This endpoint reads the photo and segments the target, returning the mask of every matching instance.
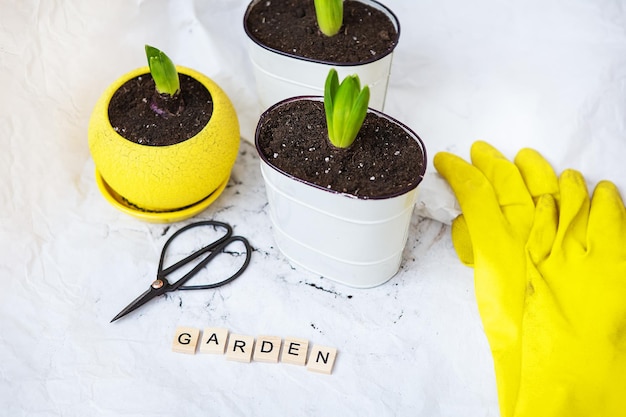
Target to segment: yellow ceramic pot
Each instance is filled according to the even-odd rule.
[[[213,112],[207,125],[195,136],[187,140],[171,146],[149,146],[137,144],[119,135],[112,127],[108,115],[108,107],[113,94],[127,81],[140,75],[149,73],[148,67],[139,68],[126,74],[111,84],[99,99],[91,116],[88,133],[90,151],[94,161],[101,190],[109,200],[122,196],[125,206],[143,213],[158,213],[165,212],[187,211],[192,207],[216,198],[215,193],[223,191],[237,156],[240,140],[240,130],[235,110],[230,100],[220,87],[209,78],[194,70],[177,66],[178,72],[194,78],[207,88],[213,100]],[[171,215],[166,215],[166,219],[172,219]]]

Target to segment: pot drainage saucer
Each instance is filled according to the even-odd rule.
[[[193,217],[203,211],[218,198],[226,187],[229,177],[211,194],[199,202],[195,204],[176,210],[166,211],[151,211],[142,209],[130,203],[110,187],[101,175],[96,169],[95,176],[98,187],[101,193],[109,203],[119,210],[142,220],[154,223],[168,223],[180,221]]]

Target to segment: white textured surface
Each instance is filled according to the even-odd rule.
[[[256,122],[255,91],[241,23],[247,0],[163,1],[0,0],[0,178],[0,416],[142,416],[199,415],[498,416],[491,358],[474,301],[471,270],[460,265],[453,252],[448,227],[419,213],[446,220],[455,214],[443,185],[433,181],[421,191],[400,273],[384,286],[369,290],[352,290],[291,267],[274,247],[256,150],[244,140],[229,186],[217,202],[195,219],[217,219],[233,224],[237,233],[248,237],[255,248],[249,271],[232,284],[214,291],[180,292],[152,302],[121,321],[109,325],[110,319],[153,280],[161,247],[174,228],[140,222],[112,209],[98,193],[86,139],[88,118],[98,96],[117,76],[144,64],[143,45],[148,42],[166,51],[179,64],[198,69],[213,78],[229,94],[239,112],[244,139],[250,140]],[[437,150],[450,150],[465,157],[473,140],[486,139],[511,157],[524,145],[540,150],[559,171],[569,166],[583,171],[591,186],[604,177],[612,180],[626,193],[626,13],[623,1],[427,1],[386,0],[401,20],[402,36],[394,58],[386,112],[413,128],[425,141],[430,161]],[[240,334],[303,337],[315,343],[339,348],[333,376],[319,375],[293,365],[231,362],[220,356],[175,354],[169,349],[176,326],[223,327]]]

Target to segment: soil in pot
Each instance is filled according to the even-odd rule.
[[[156,93],[154,82],[151,75],[148,73],[132,79],[123,84],[114,94],[109,105],[109,117],[112,127],[123,137],[138,144],[154,146],[164,146],[176,144],[191,138],[201,131],[211,118],[213,107],[211,94],[200,82],[185,74],[179,74],[181,95],[184,107],[180,113],[166,118],[159,115],[150,108],[151,101]]]
[[[336,36],[328,37],[321,33],[318,28],[313,0],[261,0],[251,8],[245,24],[248,33],[260,43],[278,51],[311,59],[335,63],[359,63],[369,61],[394,49],[398,41],[399,34],[390,19],[381,11],[358,1],[348,0],[344,2],[344,22],[340,31]]]
[[[398,125],[374,113],[368,113],[364,123],[353,145],[347,149],[338,149],[332,146],[327,138],[327,128],[322,101],[308,100],[297,100],[286,103],[263,115],[259,123],[258,132],[258,148],[267,162],[282,171],[318,187],[363,198],[384,198],[402,194],[416,187],[421,180],[425,164],[423,150],[413,137]]]

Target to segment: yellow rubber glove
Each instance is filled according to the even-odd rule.
[[[534,150],[526,148],[518,152],[514,160],[515,165],[518,167],[528,190],[535,203],[540,195],[551,194],[558,200],[558,194],[559,190],[557,177],[549,163],[538,153]],[[453,220],[451,227],[451,234],[452,242],[458,257],[466,265],[472,267],[474,264],[474,257],[471,239],[465,216],[462,214]]]
[[[519,394],[515,415],[521,417],[564,416],[571,417],[588,416],[609,417],[626,415],[626,209],[617,189],[612,183],[605,181],[599,183],[590,202],[583,177],[577,171],[567,170],[560,176],[560,208],[551,196],[544,196],[538,201],[535,221],[528,242],[528,274],[529,282],[522,331],[522,369]]]
[[[545,160],[536,152],[529,150],[521,151],[516,160],[517,166],[509,161],[497,150],[484,142],[478,141],[471,148],[472,165],[457,156],[444,152],[438,153],[434,159],[435,167],[451,186],[459,202],[467,228],[466,236],[471,236],[470,248],[475,268],[474,274],[476,298],[481,318],[494,360],[501,416],[512,416],[519,386],[521,351],[521,325],[525,300],[526,276],[526,262],[525,247],[534,217],[534,200],[524,181],[524,176],[540,184],[550,178],[557,183],[555,174]]]

